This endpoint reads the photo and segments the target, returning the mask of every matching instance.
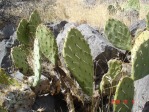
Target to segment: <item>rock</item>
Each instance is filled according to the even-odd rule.
[[[3,34],[5,39],[9,39],[12,34],[13,36],[14,30],[15,30],[13,25],[11,24],[7,24],[9,25],[5,25],[5,27],[3,29]]]
[[[53,23],[47,23],[46,25],[49,29],[50,27],[50,29],[54,34],[56,38],[57,36],[64,27],[67,22],[65,21],[59,21],[61,22]]]
[[[58,112],[62,111],[63,112],[67,112],[66,102],[63,100],[62,101],[63,97],[61,96],[57,96],[45,95],[41,95],[43,96],[39,96],[37,97],[35,102],[33,106],[32,107],[33,110],[37,110],[44,109],[44,112]]]
[[[6,51],[6,46],[5,41],[1,41],[3,42],[0,42],[0,66],[1,68],[2,61],[7,52]]]
[[[107,40],[105,35],[104,34],[97,31],[88,25],[87,24],[83,24],[77,27],[80,32],[84,35],[85,39],[88,43],[90,47],[92,56],[93,58],[94,63],[95,75],[97,80],[101,80],[102,75],[107,72],[108,67],[107,64],[107,63],[110,59],[115,58],[123,59],[124,57],[124,55],[125,51],[120,50],[116,48]]]
[[[116,48],[106,39],[104,34],[97,31],[88,25],[87,24],[83,24],[79,26],[76,25],[72,23],[69,23],[65,25],[64,30],[56,37],[59,50],[59,55],[62,63],[64,60],[62,56],[62,52],[64,40],[67,34],[67,33],[70,29],[71,28],[75,27],[76,28],[83,34],[85,39],[88,43],[91,49],[91,53],[93,57],[95,73],[96,77],[97,80],[101,80],[102,75],[107,72],[108,67],[106,62],[112,58],[119,58],[123,59],[125,51],[122,51]]]
[[[145,104],[143,109],[142,112],[149,112],[149,102],[148,100]]]
[[[12,36],[11,35],[9,39],[5,39],[3,40],[4,42],[5,50],[3,47],[3,51],[2,49],[3,53],[5,51],[5,54],[3,55],[1,63],[0,63],[2,68],[4,68],[8,73],[12,73],[12,69],[11,71],[12,67],[12,62],[10,54],[11,50],[12,47],[19,44],[16,42],[17,36],[16,35],[16,31]],[[0,55],[1,57],[1,53]]]
[[[90,5],[95,5],[97,0],[84,0],[85,4]]]
[[[149,93],[148,95],[149,91],[149,85],[148,87],[149,83],[149,75],[145,76],[144,78],[137,80],[134,82],[135,90],[134,103],[133,108],[133,112],[137,112],[141,111],[142,112],[143,109],[145,112],[145,107],[144,107],[146,102],[149,101]],[[147,105],[146,103],[146,107],[147,109]]]
[[[130,31],[132,36],[135,37],[136,35],[137,30],[144,31],[146,28],[146,23],[145,19],[141,20],[137,20],[139,21],[133,23],[129,28]]]

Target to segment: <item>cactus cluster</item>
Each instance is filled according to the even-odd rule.
[[[56,76],[57,83],[53,83],[58,87],[58,92],[64,89],[67,94],[67,100],[69,103],[68,96],[71,99],[73,95],[84,103],[85,99],[81,93],[79,93],[80,88],[88,99],[94,99],[94,94],[95,90],[94,85],[94,64],[92,59],[91,52],[90,48],[87,42],[84,38],[80,31],[75,28],[71,28],[67,33],[66,37],[63,44],[64,44],[61,57],[63,58],[64,62],[60,59],[58,52],[58,47],[53,33],[43,24],[41,22],[38,12],[34,11],[31,15],[28,22],[26,19],[22,19],[19,24],[17,30],[17,37],[21,45],[12,48],[11,55],[14,63],[17,68],[25,75],[33,75],[34,73],[33,81],[30,82],[35,91],[34,92],[29,88],[19,84],[13,79],[5,75],[4,71],[0,69],[0,89],[0,94],[8,98],[0,101],[0,108],[3,107],[11,111],[15,111],[19,109],[26,108],[30,108],[34,101],[36,94],[40,91],[45,91],[43,93],[51,91],[49,90],[51,82],[49,82],[49,78]],[[149,38],[149,31],[145,31],[141,33],[138,37],[136,37],[134,45],[132,47],[132,38],[129,30],[127,26],[123,23],[118,20],[113,19],[109,19],[106,24],[105,28],[105,32],[109,41],[117,48],[131,52],[131,65],[131,77],[127,76],[123,73],[123,64],[122,60],[112,59],[108,61],[108,73],[104,74],[100,83],[100,93],[106,95],[111,95],[110,92],[114,95],[114,100],[119,100],[122,102],[119,104],[113,104],[113,108],[114,112],[123,111],[121,112],[131,111],[132,107],[132,102],[134,95],[134,80],[137,80],[146,76],[149,72],[148,68],[149,64],[148,58],[149,52],[148,48]],[[46,67],[50,70],[46,74],[48,78],[40,81],[41,77],[41,73],[45,73],[44,69],[45,65],[45,61],[47,63]],[[73,102],[72,100],[70,106],[74,108]],[[122,101],[127,100],[127,104]],[[31,71],[32,68],[33,74]],[[40,83],[41,85],[37,85]],[[76,109],[72,109],[73,111]],[[39,88],[42,87],[42,89]]]

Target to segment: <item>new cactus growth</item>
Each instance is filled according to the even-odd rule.
[[[16,66],[17,67],[23,72],[21,73],[27,74],[28,70],[29,70],[29,66],[27,62],[27,56],[25,51],[22,45],[21,46],[15,47],[12,49],[11,54],[11,55],[13,59],[13,61]]]
[[[105,32],[109,41],[115,46],[118,48],[125,50],[130,50],[131,48],[131,35],[129,30],[127,26],[123,23],[118,20],[113,19],[109,19],[106,24],[105,28]]]
[[[148,70],[149,62],[149,57],[148,59],[149,51],[149,31],[145,31],[141,33],[136,39],[133,47],[132,50],[131,55],[132,53],[131,57],[132,55],[131,59],[132,57],[132,78],[135,80],[137,80],[144,77],[148,74],[149,74],[149,68]]]
[[[133,79],[132,79],[128,77],[124,77],[119,83],[116,89],[115,95],[114,97],[114,101],[116,101],[112,103],[114,103],[113,105],[113,109],[114,111],[112,112],[131,112],[133,104],[133,101],[132,103],[134,96],[134,84]],[[116,102],[117,101],[119,102]]]
[[[44,25],[40,24],[37,28],[36,33],[36,37],[38,38],[39,42],[40,50],[49,61],[53,63],[52,64],[56,66],[57,65],[58,55],[58,49],[57,45],[56,40],[53,33]]]
[[[34,57],[34,59],[33,63],[34,61],[33,65],[34,63],[33,67],[34,71],[33,69],[34,73],[35,77],[34,76],[34,81],[33,85],[34,87],[37,86],[38,82],[39,83],[41,75],[41,69],[40,56],[39,46],[39,42],[37,38],[35,38],[34,43],[34,49],[33,53]]]
[[[122,64],[122,62],[120,60],[112,59],[108,61],[108,67],[109,69],[107,73],[102,77],[102,82],[101,80],[100,87],[101,93],[106,94],[110,94],[110,92],[114,91],[114,88],[111,87],[116,85],[113,85],[117,83],[115,82],[118,82],[121,76]]]
[[[39,15],[36,9],[33,13],[32,11],[32,15],[31,13],[29,20],[29,26],[28,24],[29,29],[29,33],[31,37],[35,37],[36,30],[37,26],[41,23],[41,20]]]
[[[64,45],[63,51],[63,55],[66,65],[79,84],[84,92],[88,95],[91,96],[93,93],[93,79],[94,71],[92,58],[91,53],[89,46],[85,40],[84,39],[83,35],[76,29],[72,28],[68,33],[68,34],[65,40]]]
[[[28,23],[26,19],[22,19],[19,24],[17,30],[17,37],[19,41],[23,44],[25,44],[25,45],[29,43],[29,39],[28,30]]]

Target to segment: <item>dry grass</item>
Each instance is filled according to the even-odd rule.
[[[128,26],[130,26],[132,24],[132,20],[131,20],[126,17],[119,15],[119,14],[112,16],[109,15],[107,9],[108,4],[101,4],[98,2],[97,1],[96,5],[90,6],[86,5],[83,1],[84,0],[57,0],[56,5],[54,8],[55,9],[54,14],[55,12],[55,17],[57,17],[57,19],[71,21],[69,22],[74,22],[79,24],[83,23],[87,23],[91,25],[91,26],[95,26],[99,28],[103,28],[107,19],[111,17],[114,18],[118,19],[122,21]],[[145,17],[147,13],[148,8],[149,10],[149,5],[141,4],[140,15],[139,19],[140,18],[141,19],[145,18]],[[96,0],[99,1],[101,0]],[[123,5],[122,3],[121,5]]]
[[[106,7],[108,6],[101,4],[103,5],[101,5],[97,3],[97,5],[92,6],[88,6],[85,4],[84,4],[83,0],[58,0],[56,4],[55,11],[56,15],[59,19],[71,21],[69,22],[75,22],[79,24],[82,23],[87,23],[93,26],[103,27],[105,23],[105,22],[108,18],[108,13]]]

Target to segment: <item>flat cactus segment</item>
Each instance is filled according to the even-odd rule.
[[[112,85],[119,81],[119,78],[117,77],[120,77],[122,68],[122,62],[120,60],[114,59],[112,59],[108,61],[108,66],[109,70],[108,71],[102,78],[102,80],[100,84],[100,89],[102,93],[106,94],[110,94],[110,87],[111,89],[111,93],[112,91],[112,89],[115,89],[111,87],[114,86],[116,85]]]
[[[11,55],[14,63],[16,67],[18,67],[24,75],[28,72],[29,68],[29,66],[27,60],[27,55],[23,48],[23,46],[20,46],[12,48]]]
[[[36,30],[37,26],[41,23],[41,20],[39,15],[36,9],[33,13],[32,11],[32,15],[31,13],[29,20],[29,26],[28,24],[29,30],[29,34],[31,37],[35,37]]]
[[[7,86],[11,85],[18,86],[20,85],[18,81],[7,75],[4,70],[0,68],[0,86],[1,84],[4,85],[9,85]]]
[[[28,29],[28,23],[26,19],[22,19],[19,24],[17,30],[17,37],[19,41],[23,44],[28,44],[29,42]]]
[[[105,28],[105,32],[109,41],[115,46],[118,48],[125,50],[130,50],[131,48],[131,34],[127,26],[123,23],[118,20],[113,19],[109,19],[106,24]]]
[[[149,74],[149,68],[148,70],[149,62],[149,56],[148,58],[149,54],[149,31],[145,31],[143,32],[139,35],[140,36],[136,38],[134,45],[132,49],[131,55],[132,57],[131,56],[132,62],[132,78],[135,80],[141,79],[142,78]]]
[[[40,54],[39,43],[37,38],[35,38],[34,43],[34,52],[33,50],[34,54],[34,62],[33,60],[34,64],[33,67],[34,65],[33,69],[34,68],[33,72],[34,71],[35,78],[34,79],[33,85],[34,87],[37,86],[38,82],[39,83],[41,75],[41,67],[40,58]]]
[[[91,96],[93,93],[93,79],[94,71],[92,58],[91,53],[89,46],[85,40],[84,39],[83,35],[76,29],[72,28],[68,33],[67,38],[65,39],[63,51],[63,55],[66,65],[79,84],[82,89],[86,94]]]
[[[119,83],[116,89],[115,95],[114,97],[114,101],[115,101],[113,105],[114,112],[131,112],[132,106],[133,106],[133,102],[131,101],[133,101],[134,93],[134,84],[133,79],[132,79],[128,77],[124,77]],[[118,103],[117,105],[118,101],[120,101],[119,104]]]
[[[139,11],[140,9],[140,1],[138,0],[130,0],[126,1],[128,2],[128,8],[127,6],[128,9],[126,10],[130,9],[134,9]]]
[[[146,16],[146,22],[147,26],[146,26],[149,31],[149,11]]]
[[[53,33],[44,25],[40,24],[37,28],[36,33],[36,37],[38,38],[39,42],[40,50],[49,61],[53,63],[51,64],[57,65],[58,53],[58,49],[57,45],[56,40]]]

